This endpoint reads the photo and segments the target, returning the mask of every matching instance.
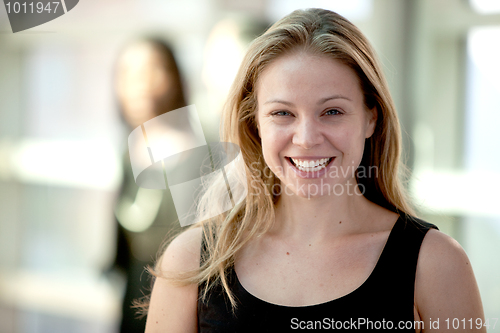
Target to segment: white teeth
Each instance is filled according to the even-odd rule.
[[[300,160],[291,158],[293,162],[298,169],[302,171],[313,172],[318,171],[326,167],[327,164],[330,160],[330,158],[325,158],[318,160]]]

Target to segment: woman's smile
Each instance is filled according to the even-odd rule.
[[[308,158],[286,157],[286,158],[291,166],[291,169],[295,172],[298,177],[303,178],[319,178],[327,174],[328,169],[332,164],[335,158],[334,156],[332,157],[316,157]]]

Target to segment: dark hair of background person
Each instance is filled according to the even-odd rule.
[[[115,100],[120,118],[126,127],[131,127],[130,121],[128,121],[125,115],[126,110],[124,104],[121,100],[117,91],[116,81],[120,73],[120,59],[125,52],[136,45],[142,44],[150,46],[160,57],[162,68],[169,76],[171,83],[165,94],[155,102],[155,116],[183,107],[187,105],[184,88],[184,83],[171,46],[166,42],[160,38],[156,37],[146,37],[144,38],[136,38],[126,44],[119,50],[118,55],[115,61],[113,80],[115,93]]]

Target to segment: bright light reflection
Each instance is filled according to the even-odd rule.
[[[440,214],[459,215],[470,215],[486,217],[500,217],[500,208],[497,197],[491,194],[492,189],[497,189],[500,184],[500,174],[491,172],[490,173],[480,172],[429,172],[420,173],[416,175],[411,187],[411,192],[418,206],[426,211]]]
[[[470,1],[470,5],[478,12],[482,14],[488,14],[499,13],[500,11],[500,1],[498,0],[468,0]]]
[[[55,185],[82,188],[89,188],[107,190],[115,190],[120,182],[122,173],[118,154],[111,144],[104,141],[47,141],[31,139],[26,139],[10,147],[9,166],[8,175],[23,182]]]
[[[236,23],[230,19],[226,19],[217,23],[212,30],[208,38],[204,56],[205,65],[203,69],[202,77],[205,84],[212,94],[216,94],[220,98],[224,98],[228,92],[238,70],[240,64],[242,60],[245,48],[240,41],[238,35],[240,30]]]

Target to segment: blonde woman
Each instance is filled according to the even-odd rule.
[[[349,331],[394,330],[413,332],[444,332],[452,329],[452,320],[460,320],[460,331],[485,331],[481,301],[469,260],[458,243],[429,224],[416,218],[398,178],[400,150],[400,131],[396,111],[380,66],[368,41],[356,27],[335,12],[319,9],[295,11],[275,24],[253,42],[240,68],[224,112],[221,134],[223,141],[235,143],[241,148],[245,173],[238,170],[228,174],[237,181],[239,175],[246,175],[242,183],[247,191],[245,198],[230,212],[197,224],[177,237],[162,255],[156,268],[156,280],[150,301],[146,332],[282,332],[306,329],[332,329]],[[227,190],[222,180],[215,180],[200,204],[200,214],[217,207]]]

